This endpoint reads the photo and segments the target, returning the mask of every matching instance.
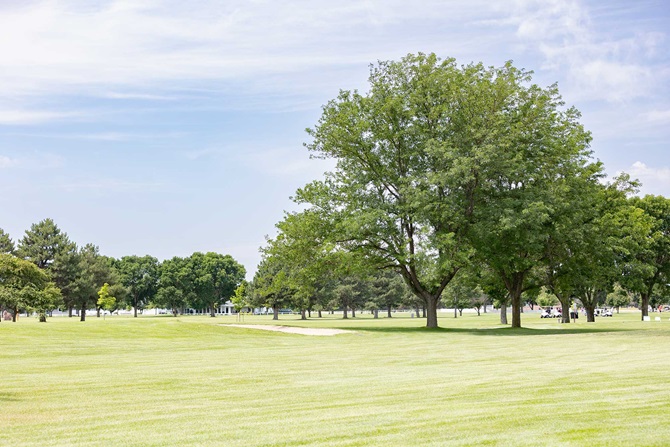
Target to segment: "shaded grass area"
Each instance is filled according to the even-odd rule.
[[[375,320],[366,314],[346,321],[334,316],[304,321],[285,315],[278,324],[349,329],[355,332],[326,338],[226,327],[224,323],[238,323],[234,317],[160,317],[91,319],[84,323],[65,318],[54,318],[44,325],[27,318],[15,324],[0,323],[0,446],[99,445],[157,446],[170,445],[285,446],[317,445],[332,446],[396,445],[400,446],[533,445],[666,445],[670,435],[670,374],[670,321],[641,323],[637,313],[620,314],[610,320],[564,325],[529,314],[523,316],[523,330],[499,326],[496,315],[465,315],[457,320],[441,315],[441,330],[424,329],[425,320],[399,315]],[[273,324],[270,317],[246,317],[244,324]]]

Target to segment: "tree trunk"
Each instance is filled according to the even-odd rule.
[[[437,313],[437,305],[440,297],[438,296],[425,296],[427,314],[426,315],[427,320],[426,327],[429,328],[438,328]]]
[[[311,318],[311,310],[309,309],[307,309],[308,318]]]
[[[486,313],[487,313],[487,304],[485,303],[483,307],[483,312]]]
[[[500,323],[503,324],[508,324],[507,315],[507,305],[505,304],[501,304],[500,309]]]
[[[307,319],[306,314],[306,313],[305,309],[301,309],[301,320],[305,320]]]
[[[587,322],[595,322],[595,304],[588,304],[584,303],[585,311],[586,309]]]
[[[641,320],[645,321],[643,320],[645,319],[643,318],[648,316],[649,304],[649,298],[650,294],[646,293],[641,293]]]
[[[418,305],[415,310],[416,312],[416,317],[419,318],[420,316],[420,309]]]
[[[216,311],[214,303],[210,306],[210,317],[216,317],[216,315],[215,311]]]
[[[570,323],[570,300],[569,298],[565,299],[560,299],[559,297],[560,304],[561,302],[562,312],[562,323]]]
[[[18,318],[18,308],[14,308],[12,314],[12,322],[16,322]]]
[[[426,309],[425,305],[422,309],[422,316],[423,318],[427,318]]]
[[[322,318],[322,311],[320,310],[318,310],[318,318]]]
[[[348,308],[345,306],[343,309],[343,319],[348,319]]]
[[[39,316],[39,322],[46,322],[47,320],[47,318],[46,313],[40,313]]]
[[[620,306],[616,306],[616,310],[617,314],[619,314]]]
[[[133,306],[134,312],[134,317],[137,318],[137,300],[134,300]]]
[[[458,316],[457,311],[457,307],[455,302],[454,305],[454,318],[457,318]]]
[[[511,327],[516,328],[521,328],[521,293],[515,293],[511,295],[512,317],[512,323]]]
[[[459,316],[462,317],[462,315],[463,309],[461,308],[458,309],[459,312]]]
[[[68,311],[68,317],[71,318],[72,318],[73,314],[73,307],[71,306],[69,306]]]
[[[478,317],[479,316],[481,316],[480,309],[481,311],[480,307],[477,307],[476,309]]]
[[[378,310],[376,309],[372,312],[374,312],[374,318],[377,319],[378,317]]]
[[[391,306],[388,306],[387,309],[387,316],[388,318],[392,318],[392,311]]]
[[[278,320],[279,310],[279,308],[277,307],[273,307],[273,320]]]
[[[97,318],[100,318],[101,314],[101,308],[97,308],[96,310],[96,314]]]
[[[356,318],[355,308],[352,307],[351,310],[351,314],[352,318]]]
[[[85,303],[83,303],[81,304],[80,313],[80,321],[83,322],[85,321],[86,313],[86,307]]]

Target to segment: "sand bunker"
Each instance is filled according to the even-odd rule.
[[[331,336],[353,332],[351,331],[335,329],[315,328],[291,327],[287,326],[269,325],[253,325],[231,324],[227,324],[223,326],[241,327],[242,328],[275,331],[303,335],[326,336]]]

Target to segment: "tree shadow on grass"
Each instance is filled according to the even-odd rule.
[[[547,335],[580,334],[607,333],[624,332],[634,331],[636,329],[630,328],[623,328],[583,327],[538,329],[534,328],[491,327],[477,328],[460,328],[440,327],[436,328],[416,327],[392,327],[358,326],[356,327],[347,329],[353,331],[363,331],[389,333],[416,333],[467,334],[485,336],[538,336]]]

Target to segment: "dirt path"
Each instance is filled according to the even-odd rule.
[[[228,326],[252,329],[275,331],[303,335],[326,336],[331,336],[353,332],[351,331],[336,329],[316,328],[310,328],[296,327],[272,325],[253,325],[231,324],[225,324],[224,326]]]

